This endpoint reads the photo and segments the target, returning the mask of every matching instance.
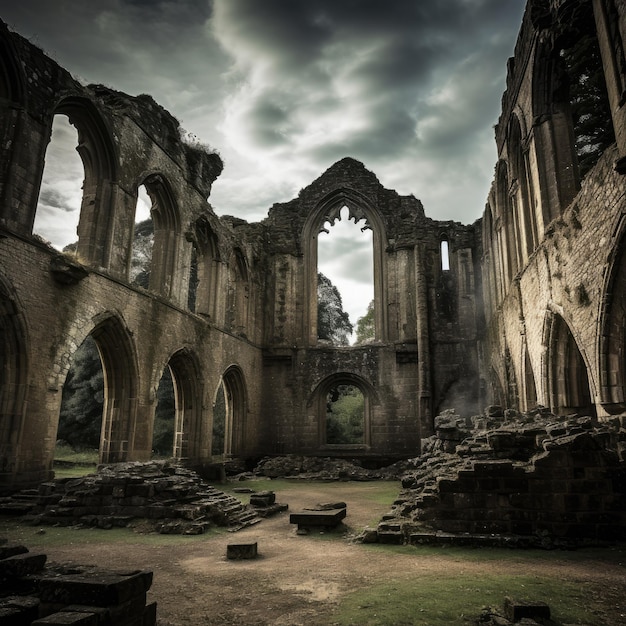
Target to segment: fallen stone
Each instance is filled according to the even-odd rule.
[[[314,527],[333,528],[340,524],[342,520],[346,517],[346,507],[341,509],[321,510],[308,510],[298,513],[292,513],[290,516],[290,524],[297,524],[299,528],[302,527],[309,528]]]
[[[523,600],[519,600],[506,597],[504,601],[504,611],[506,618],[514,622],[518,622],[524,618],[528,618],[534,620],[543,620],[550,619],[550,608],[545,602],[535,602]]]
[[[253,559],[258,556],[258,551],[257,542],[252,543],[247,543],[227,544],[227,559],[232,560]]]

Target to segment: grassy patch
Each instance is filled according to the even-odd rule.
[[[77,465],[70,466],[54,466],[54,474],[55,478],[76,478],[95,473],[97,467],[93,466]]]
[[[99,460],[99,454],[98,450],[93,450],[89,449],[85,450],[74,450],[70,445],[60,444],[55,448],[54,459],[56,461],[62,461],[67,463],[86,464],[95,466]]]
[[[602,612],[602,602],[597,595],[597,584],[567,582],[560,579],[523,575],[491,575],[487,573],[478,575],[474,572],[470,575],[413,577],[405,579],[392,579],[385,582],[361,588],[343,598],[337,610],[332,616],[332,623],[342,626],[448,626],[452,624],[473,624],[484,606],[501,608],[505,596],[549,603],[553,619],[563,623],[597,623],[597,615]]]

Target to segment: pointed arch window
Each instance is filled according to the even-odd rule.
[[[320,199],[315,208],[309,215],[303,228],[305,280],[305,293],[304,338],[309,345],[316,345],[318,341],[318,300],[317,296],[318,284],[319,258],[318,241],[320,234],[326,232],[325,223],[332,225],[340,218],[345,206],[347,218],[372,231],[374,303],[374,317],[375,339],[386,340],[388,335],[387,325],[386,282],[385,267],[386,234],[382,218],[363,195],[351,189],[339,189]]]

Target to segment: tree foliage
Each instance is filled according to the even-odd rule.
[[[100,356],[95,342],[89,335],[77,350],[63,387],[61,407],[57,439],[66,442],[75,449],[98,448],[100,442],[104,395],[104,379]]]
[[[335,345],[339,345],[344,346],[349,345],[349,338],[353,331],[353,327],[348,315],[343,309],[342,299],[338,290],[329,279],[323,273],[318,273],[318,287],[317,291],[318,299],[318,316],[317,321],[318,339],[330,341]]]
[[[169,457],[173,456],[176,412],[174,386],[170,368],[166,367],[161,378],[157,391],[157,405],[155,411],[153,433],[152,450],[154,454],[164,457]]]
[[[327,397],[326,426],[326,444],[353,444],[364,443],[364,396],[356,386],[341,384],[332,388]]]
[[[606,148],[615,142],[611,113],[597,38],[591,34],[581,34],[572,45],[563,50],[562,57],[565,63],[569,80],[570,102],[580,173],[583,177],[595,164]]]
[[[373,299],[368,306],[365,315],[359,318],[356,325],[356,344],[361,344],[374,339],[375,337],[374,301]]]

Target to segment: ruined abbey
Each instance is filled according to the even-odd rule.
[[[358,458],[375,464],[419,455],[421,441],[433,434],[435,416],[449,407],[471,416],[493,403],[525,412],[541,404],[557,415],[590,415],[601,420],[626,411],[626,0],[529,0],[508,74],[495,136],[498,154],[493,183],[481,219],[470,225],[430,219],[419,200],[385,188],[364,165],[348,156],[334,164],[290,201],[273,205],[258,224],[216,215],[209,203],[211,186],[223,169],[220,156],[182,141],[178,122],[148,95],[133,97],[100,85],[83,86],[33,44],[0,25],[0,487],[34,484],[51,477],[63,387],[77,349],[88,336],[96,343],[105,374],[100,458],[104,462],[150,459],[157,390],[164,369],[171,371],[177,405],[173,455],[196,467],[211,463],[215,405],[222,388],[226,407],[224,454],[242,459],[285,454]],[[359,225],[372,230],[374,286],[374,339],[356,346],[334,346],[317,338],[318,234],[346,208]],[[85,168],[76,253],[60,253],[32,233],[45,158],[54,115],[66,115],[79,132],[78,150]],[[359,441],[338,443],[326,434],[327,396],[336,385],[356,386],[365,400]],[[154,240],[148,288],[135,286],[129,278],[138,190],[143,184],[151,197]]]

